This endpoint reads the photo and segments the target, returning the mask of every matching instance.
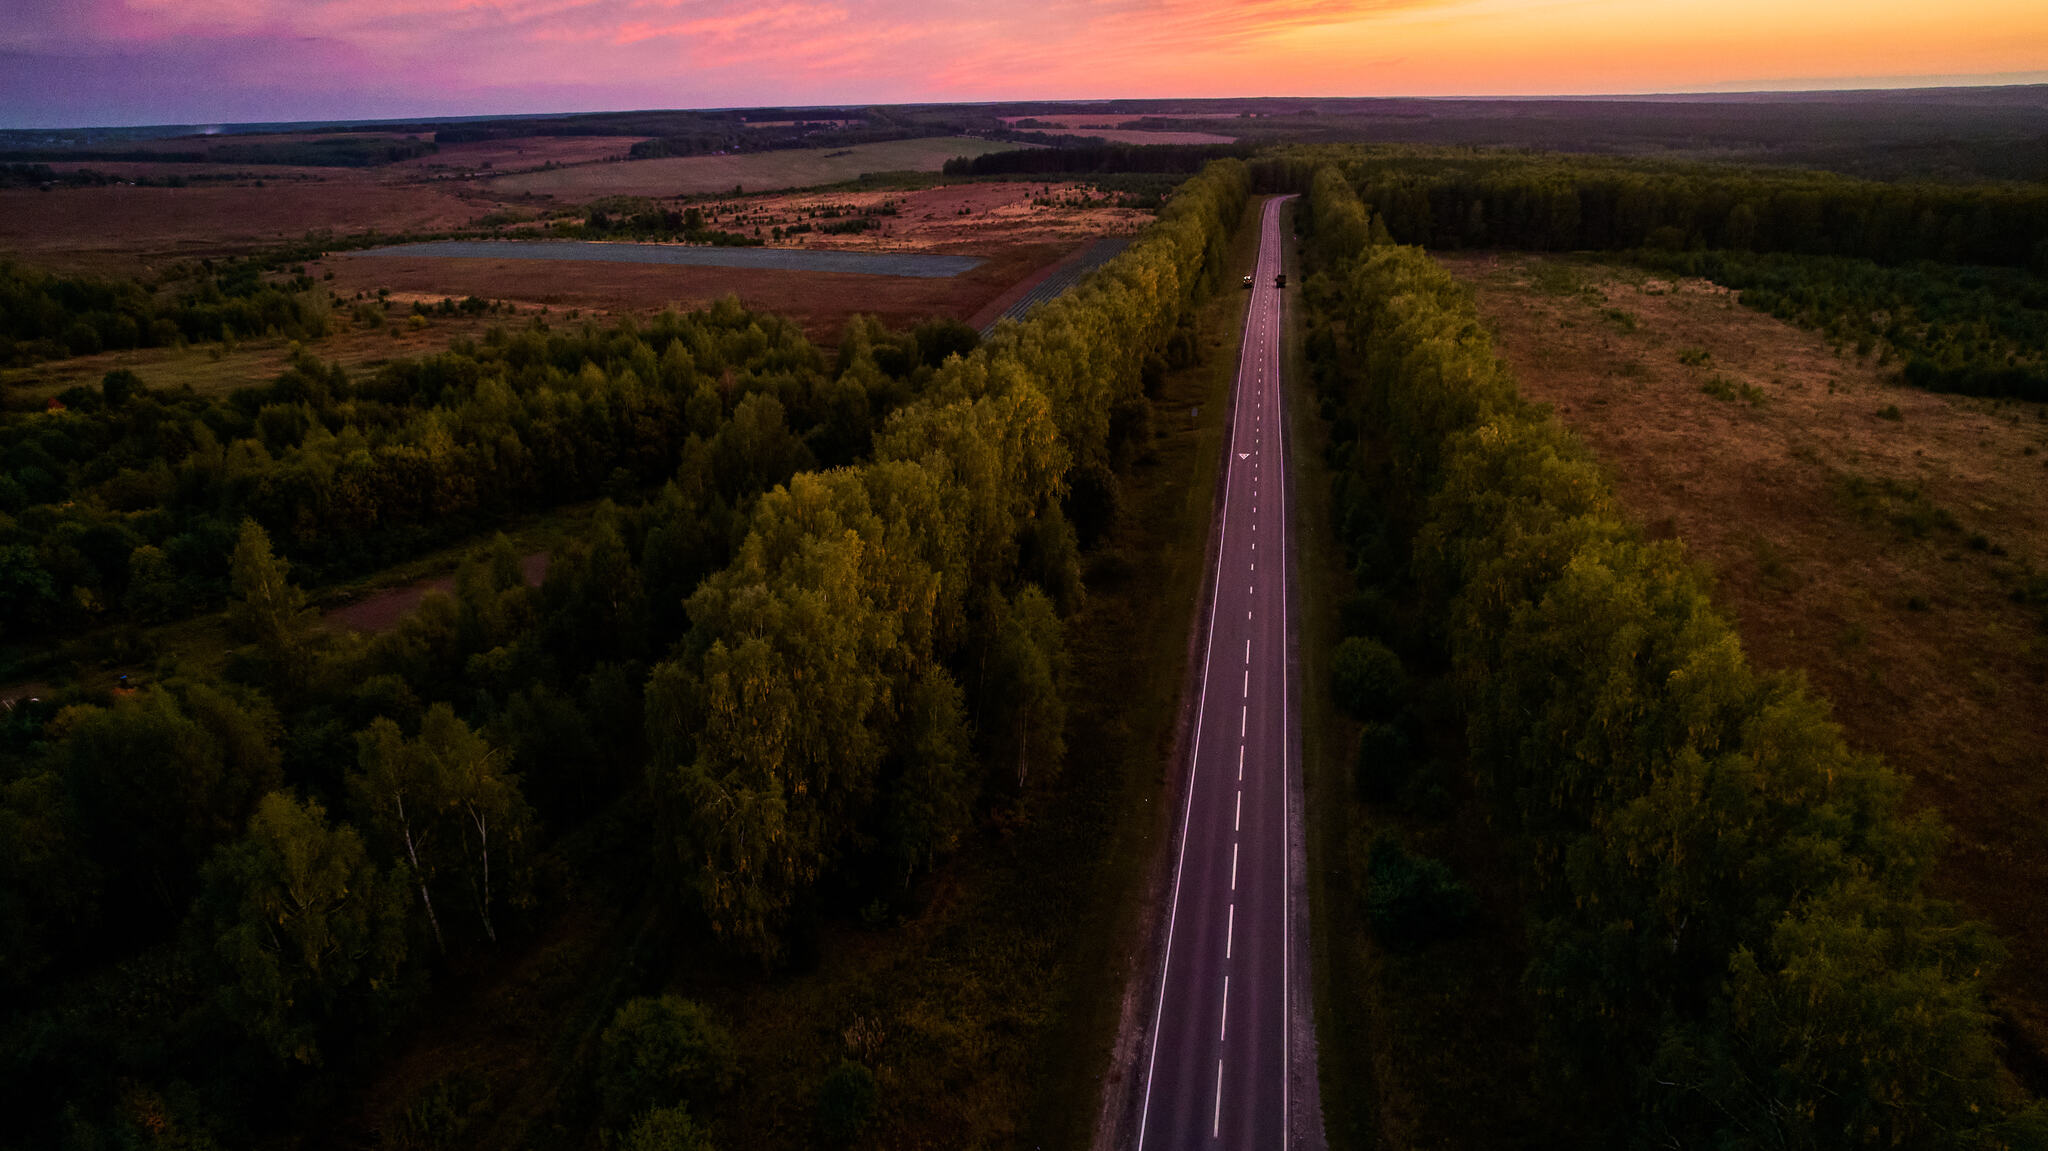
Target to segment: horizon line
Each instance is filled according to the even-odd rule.
[[[1753,88],[1744,82],[1625,92],[1524,92],[1440,94],[1199,96],[1120,96],[911,101],[851,101],[835,103],[765,103],[734,105],[687,105],[436,114],[428,112],[404,116],[352,117],[344,115],[316,119],[231,121],[227,120],[145,121],[0,126],[0,132],[54,132],[128,129],[215,129],[284,128],[313,125],[370,125],[467,122],[679,112],[740,112],[765,109],[796,111],[843,111],[862,108],[949,107],[973,108],[1017,104],[1097,104],[1181,102],[1316,101],[1538,102],[1543,101],[1592,102],[1663,101],[1693,97],[1716,99],[1902,94],[2048,87],[2048,70],[1979,74],[1887,77],[1783,78]]]

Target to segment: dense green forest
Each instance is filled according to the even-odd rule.
[[[1817,173],[1547,154],[1349,147],[1285,149],[1269,161],[1298,185],[1321,163],[1340,169],[1395,241],[1432,247],[1617,252],[1649,268],[1706,278],[1741,291],[1742,302],[1899,365],[1904,381],[1932,390],[2039,400],[2048,392],[2048,190],[2021,184],[1886,184]]]
[[[1200,171],[1207,163],[1220,158],[1249,158],[1255,150],[1249,146],[1229,144],[1173,145],[1104,144],[1079,137],[1064,137],[1057,147],[1032,147],[947,160],[942,170],[945,176],[990,176],[1135,173],[1189,174]]]
[[[1279,154],[1291,170],[1332,163],[1340,169],[1397,241],[1440,248],[1487,247],[1560,251],[1700,248],[1853,257],[1891,264],[1917,260],[2048,269],[2048,191],[2034,185],[1882,183],[1812,172],[1516,152],[1405,148],[1353,147],[1290,149]]]
[[[1331,672],[1341,702],[1367,724],[1359,759],[1361,793],[1381,798],[1403,787],[1406,747],[1425,738],[1398,685],[1411,673],[1439,681],[1454,700],[1471,783],[1514,859],[1529,956],[1522,992],[1537,1024],[1535,1093],[1569,1138],[1588,1146],[1847,1147],[2036,1147],[2048,1142],[2048,1108],[2026,1100],[2000,1068],[1983,991],[1999,943],[1920,890],[1944,835],[1934,820],[1901,810],[1901,779],[1881,762],[1849,751],[1820,702],[1793,677],[1754,670],[1677,543],[1650,541],[1620,513],[1598,466],[1545,410],[1520,400],[1464,289],[1360,199],[1345,171],[1272,167],[1265,176],[1310,184],[1307,355],[1331,434],[1336,529],[1364,593]],[[1445,866],[1380,843],[1371,851],[1368,919],[1387,948],[1424,948],[1472,912],[1471,894]]]
[[[357,1081],[500,946],[529,934],[587,887],[637,883],[683,947],[720,951],[759,980],[815,948],[823,919],[900,899],[991,808],[1021,803],[1061,769],[1064,737],[1065,618],[1084,602],[1080,558],[1116,518],[1121,478],[1152,437],[1149,389],[1195,354],[1191,306],[1215,286],[1249,189],[1245,167],[1228,161],[1185,184],[1134,245],[1071,292],[976,347],[972,332],[942,322],[895,334],[857,320],[829,355],[784,322],[725,301],[706,312],[556,332],[536,323],[357,377],[304,356],[273,385],[213,400],[111,378],[97,409],[6,416],[10,474],[37,469],[2,521],[9,614],[47,638],[115,614],[142,621],[227,605],[160,650],[147,633],[104,650],[131,678],[70,682],[8,711],[0,739],[0,1088],[7,1146],[242,1146],[274,1140]],[[588,1056],[571,1054],[559,1146],[691,1147],[750,1118],[720,1111],[734,1071],[727,1025],[687,998],[627,1000]],[[612,497],[530,588],[509,542],[474,548],[454,584],[392,630],[358,635],[318,627],[297,578],[385,563],[510,512],[602,493]],[[874,1111],[875,1075],[856,1059],[821,1070],[816,1131],[827,1142],[850,1138]],[[223,630],[224,657],[190,645],[198,625]],[[559,851],[585,830],[605,847]]]
[[[109,350],[167,346],[276,332],[292,339],[313,339],[328,332],[328,299],[304,275],[277,277],[271,260],[207,261],[163,277],[163,282],[152,286],[135,280],[61,275],[0,260],[0,367]]]

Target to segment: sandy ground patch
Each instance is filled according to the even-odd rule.
[[[1893,383],[1893,369],[1838,353],[1820,337],[1740,306],[1731,293],[1702,281],[1664,282],[1637,271],[1528,256],[1447,255],[1444,262],[1470,285],[1527,397],[1551,403],[1614,475],[1621,500],[1655,535],[1676,536],[1713,571],[1717,603],[1733,615],[1758,665],[1802,669],[1830,699],[1853,744],[1882,754],[1911,777],[1914,801],[1935,806],[1956,832],[1934,886],[1998,928],[2013,953],[1996,984],[1999,1006],[2016,1027],[2017,1066],[2048,1072],[2048,828],[2048,643],[2036,613],[2010,598],[2018,575],[2048,566],[2048,407],[1936,395]]]
[[[1149,211],[1117,207],[1084,184],[1061,182],[1000,182],[948,184],[915,191],[786,193],[712,202],[703,206],[713,217],[714,226],[745,232],[805,221],[819,227],[833,221],[809,217],[828,208],[851,209],[855,214],[895,206],[895,215],[878,217],[876,230],[845,235],[804,234],[786,242],[794,245],[854,249],[972,251],[975,245],[1077,241],[1090,237],[1137,232],[1154,217]]]

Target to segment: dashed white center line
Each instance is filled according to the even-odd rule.
[[[1212,1122],[1212,1139],[1220,1134],[1220,1113],[1223,1078],[1223,1062],[1220,1057],[1218,1061],[1215,1113]]]
[[[1234,893],[1236,887],[1236,883],[1238,860],[1238,844],[1233,842],[1233,857],[1231,877],[1231,889]]]
[[[1228,974],[1224,978],[1222,1001],[1222,1006],[1219,1019],[1219,1043],[1223,1042],[1227,1035],[1227,1016],[1229,981]]]
[[[1236,794],[1233,831],[1241,830],[1242,791],[1240,788]]]
[[[1228,906],[1228,914],[1226,934],[1226,960],[1230,960],[1233,956],[1234,940],[1234,901]],[[1227,1013],[1227,981],[1228,977],[1226,974],[1226,989],[1225,1004]]]

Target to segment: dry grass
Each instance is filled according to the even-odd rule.
[[[295,344],[281,336],[239,341],[231,347],[217,344],[175,348],[132,349],[64,359],[0,372],[0,388],[4,388],[9,408],[34,404],[76,386],[97,388],[106,373],[120,367],[135,371],[149,387],[164,389],[190,387],[201,395],[222,395],[241,387],[271,384],[288,367]],[[414,298],[437,303],[447,294],[393,294],[392,323],[380,328],[348,326],[303,348],[324,361],[338,363],[353,372],[370,370],[393,359],[439,353],[456,337],[478,338],[490,325],[523,322],[504,315],[481,317],[432,317],[423,329],[408,325],[405,314]]]
[[[574,165],[617,159],[623,160],[633,146],[649,137],[629,136],[568,136],[560,137],[526,137],[441,145],[436,153],[406,159],[375,170],[386,180],[439,175],[446,171],[475,173],[489,169],[501,174],[539,168],[548,163]]]
[[[693,156],[585,166],[499,178],[490,185],[501,194],[536,193],[577,200],[613,195],[670,196],[728,191],[737,186],[756,191],[837,183],[868,173],[890,171],[937,171],[951,157],[979,155],[1013,146],[978,139],[945,137],[884,142],[841,149],[798,149],[731,155]]]
[[[368,172],[350,172],[329,178],[237,184],[167,188],[118,186],[32,190],[0,190],[0,251],[33,264],[61,270],[133,275],[178,259],[246,252],[303,238],[308,232],[326,229],[340,233],[447,229],[464,225],[487,209],[439,187],[379,184]]]
[[[1702,281],[1663,282],[1626,269],[1535,257],[1456,255],[1444,262],[1470,284],[1526,396],[1551,403],[1608,466],[1624,504],[1657,535],[1676,536],[1715,573],[1717,602],[1732,614],[1759,665],[1802,669],[1830,699],[1853,744],[1881,754],[1913,778],[1913,801],[1935,807],[1956,832],[1934,887],[1994,924],[2012,951],[1994,989],[2000,1011],[2010,1018],[2017,1065],[2037,1065],[2048,1042],[2048,798],[2048,649],[2037,612],[2012,600],[2016,579],[2048,562],[2048,408],[1980,401],[1907,389],[1875,362],[1840,356],[1819,337],[1739,306],[1730,293]]]

